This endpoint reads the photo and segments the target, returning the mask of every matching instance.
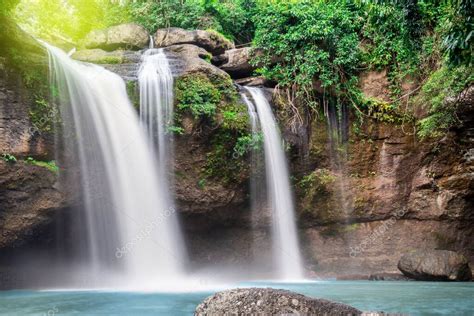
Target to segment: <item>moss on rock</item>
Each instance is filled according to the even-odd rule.
[[[218,179],[224,183],[235,180],[246,166],[245,157],[234,154],[239,139],[249,135],[249,119],[246,106],[240,100],[239,95],[231,80],[225,80],[208,76],[202,73],[191,73],[178,78],[175,85],[176,105],[175,121],[174,126],[182,131],[182,123],[184,117],[191,115],[197,123],[195,127],[201,129],[206,127],[213,131],[209,137],[210,150],[207,155],[206,167],[202,170],[204,176]]]

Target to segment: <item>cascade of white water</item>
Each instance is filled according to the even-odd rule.
[[[85,286],[119,286],[139,288],[158,287],[165,282],[169,283],[183,275],[183,248],[175,218],[175,211],[167,201],[167,183],[159,180],[159,173],[145,133],[140,126],[139,119],[128,98],[123,80],[118,76],[98,66],[74,61],[58,48],[42,43],[48,48],[54,90],[59,102],[64,134],[68,138],[64,141],[73,144],[78,157],[84,200],[85,234],[79,238],[86,240],[86,257],[81,270],[87,278],[96,282]]]
[[[172,135],[168,130],[173,121],[173,77],[168,60],[162,49],[152,49],[147,50],[143,55],[138,77],[140,89],[140,119],[145,128],[158,156],[158,165],[160,178],[166,191],[165,197],[168,205],[172,207],[174,203],[171,198],[171,193],[169,192],[170,182],[169,170],[172,168],[171,164],[173,157],[173,140]]]
[[[154,41],[153,36],[150,35],[149,38],[150,40],[149,45],[149,49],[153,49],[154,47]]]
[[[267,183],[268,199],[272,213],[273,241],[273,250],[275,259],[277,263],[277,278],[284,280],[297,280],[303,278],[303,274],[302,261],[299,246],[295,221],[295,215],[292,194],[290,186],[288,169],[282,141],[279,130],[270,106],[261,89],[248,87],[246,89],[250,94],[257,112],[260,126],[263,134],[264,149]],[[255,112],[251,106],[249,101],[244,94],[243,98],[249,107],[249,112],[252,122],[252,128],[257,125],[253,121],[255,118]]]

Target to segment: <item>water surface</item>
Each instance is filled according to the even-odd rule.
[[[329,299],[345,303],[366,311],[375,311],[396,312],[414,315],[474,315],[474,283],[408,282],[362,281],[321,281],[289,284],[261,282],[243,283],[238,286],[245,287],[251,286],[281,288],[298,292],[309,296]],[[5,291],[0,293],[0,315],[74,315],[78,314],[89,315],[192,315],[198,303],[214,292],[162,293],[117,292],[94,291]]]

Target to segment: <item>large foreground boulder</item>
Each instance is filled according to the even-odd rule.
[[[315,299],[299,294],[285,290],[266,288],[246,288],[244,289],[236,289],[219,292],[205,299],[195,310],[195,315],[203,316],[204,315],[363,315],[361,311],[348,305],[337,303],[322,299]]]
[[[218,33],[210,31],[198,30],[190,31],[179,28],[173,28],[159,29],[156,33],[154,38],[156,47],[163,47],[181,44],[192,44],[202,48],[214,55],[222,54],[227,50],[234,48],[234,45],[228,40]]]
[[[103,30],[94,30],[87,35],[84,40],[84,44],[86,48],[98,48],[109,51],[121,48],[131,50],[144,48],[149,44],[150,40],[149,34],[146,29],[139,25],[134,23],[129,23],[110,27]]]
[[[432,250],[428,251],[420,251],[404,254],[398,264],[399,270],[408,277],[418,280],[435,281],[470,281],[472,276],[468,261],[464,256],[452,251],[442,250]]]

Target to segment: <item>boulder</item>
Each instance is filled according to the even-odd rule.
[[[113,26],[103,30],[94,30],[87,35],[84,40],[84,46],[87,48],[100,48],[109,51],[115,50],[121,48],[130,50],[141,49],[145,47],[149,44],[150,40],[149,34],[146,29],[139,25],[134,23],[127,24],[124,24]]]
[[[399,270],[408,277],[418,280],[435,281],[470,281],[472,277],[471,271],[467,259],[462,255],[452,251],[442,250],[431,250],[429,251],[417,251],[403,255],[398,264]]]
[[[174,45],[166,47],[164,50],[167,55],[171,65],[177,76],[181,76],[193,73],[200,73],[205,75],[212,79],[216,79],[229,80],[230,78],[228,74],[222,70],[216,67],[209,62],[211,55],[204,49],[194,45],[188,44],[183,44],[181,45]]]
[[[101,49],[86,49],[84,50],[80,50],[76,52],[72,55],[72,58],[81,61],[98,64],[120,64],[134,62],[139,62],[140,60],[139,52],[119,50],[108,52]]]
[[[244,288],[242,289],[235,289],[219,292],[205,299],[195,310],[195,315],[203,316],[204,315],[363,315],[362,311],[347,305],[323,299],[316,299],[285,290],[266,288]]]
[[[156,33],[154,38],[156,47],[164,47],[181,44],[192,44],[202,48],[214,55],[222,54],[227,50],[234,48],[234,45],[228,40],[216,32],[200,30],[189,31],[179,28],[173,28],[159,29]]]
[[[229,73],[232,78],[242,78],[251,76],[256,67],[250,64],[251,56],[251,47],[245,47],[243,48],[227,50],[223,55],[217,56],[213,58],[213,62],[217,65],[223,70]]]
[[[246,77],[248,78],[243,78],[235,80],[235,81],[238,85],[254,87],[254,86],[261,87],[274,87],[275,85],[274,83],[270,81],[263,77]]]

